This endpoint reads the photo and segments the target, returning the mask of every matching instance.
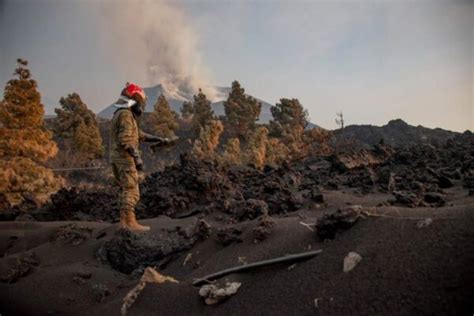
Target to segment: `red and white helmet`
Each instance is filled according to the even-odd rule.
[[[146,101],[146,95],[143,89],[139,86],[133,83],[131,83],[127,82],[125,87],[123,91],[126,97],[133,99],[135,95],[139,95],[141,97],[143,101]]]

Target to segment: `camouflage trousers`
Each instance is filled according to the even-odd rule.
[[[138,173],[134,164],[126,163],[112,163],[112,168],[115,179],[118,184],[120,188],[120,191],[118,199],[119,205],[119,209],[122,211],[128,210],[133,212],[138,202],[140,197],[139,188],[139,182]]]

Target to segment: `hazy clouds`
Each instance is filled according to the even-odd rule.
[[[343,111],[348,123],[384,124],[390,119],[401,117],[410,123],[456,130],[474,129],[473,92],[473,1],[467,1],[219,1],[131,1],[20,1],[0,1],[1,69],[0,84],[4,84],[11,75],[16,57],[21,56],[31,61],[33,73],[38,80],[43,93],[53,102],[66,93],[77,90],[95,111],[112,102],[124,82],[129,80],[148,85],[163,81],[191,89],[211,83],[229,86],[232,80],[238,79],[251,94],[273,103],[281,97],[297,97],[309,111],[313,122],[329,128],[335,127],[334,118],[336,112]]]
[[[102,41],[109,44],[106,49],[116,65],[124,70],[124,74],[130,74],[143,84],[152,85],[159,83],[166,85],[168,90],[180,90],[191,94],[197,92],[201,87],[212,100],[215,92],[210,86],[209,74],[201,59],[201,53],[198,48],[199,32],[190,25],[189,19],[179,5],[159,0],[139,0],[135,1],[102,2],[99,10],[100,27],[98,31],[102,37]]]

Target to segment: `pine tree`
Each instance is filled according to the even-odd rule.
[[[324,129],[317,127],[312,128],[312,129],[305,131],[304,136],[304,142],[308,145],[310,154],[319,156],[322,155],[328,155],[332,154],[334,150],[331,144],[333,137],[333,133]]]
[[[250,131],[255,130],[255,123],[258,119],[260,114],[262,105],[255,99],[245,94],[245,91],[237,80],[232,83],[232,88],[227,100],[224,103],[226,118],[226,126],[231,134],[241,140],[246,140],[249,136]]]
[[[41,96],[37,89],[37,82],[31,78],[30,71],[25,67],[29,64],[26,60],[18,59],[18,66],[14,74],[17,78],[7,82],[4,92],[4,98],[0,104],[0,171],[0,192],[5,194],[10,203],[15,204],[21,202],[26,195],[34,196],[40,200],[45,200],[49,194],[57,190],[61,185],[61,179],[55,177],[52,171],[44,166],[45,162],[56,155],[58,150],[50,132],[45,128],[43,120],[44,107],[41,103]]]
[[[271,110],[273,118],[270,122],[270,135],[274,137],[279,138],[288,149],[289,158],[294,159],[304,154],[305,145],[303,141],[303,137],[304,131],[308,123],[307,117],[308,117],[307,111],[303,108],[298,99],[290,99],[282,98]]]
[[[222,154],[221,159],[223,163],[231,165],[236,165],[241,163],[241,157],[240,142],[238,138],[230,138],[224,147],[224,151]]]
[[[99,129],[97,125],[89,125],[85,122],[81,122],[75,131],[73,138],[73,143],[78,152],[82,154],[84,158],[90,160],[102,158],[104,155],[104,148],[102,144],[102,140]]]
[[[281,137],[284,130],[293,129],[291,128],[300,127],[304,130],[308,123],[308,114],[307,112],[300,103],[298,99],[290,99],[282,98],[275,106],[271,108],[271,112],[274,119],[270,121],[270,135],[277,137]]]
[[[288,158],[289,152],[289,151],[288,147],[281,142],[278,138],[269,138],[266,147],[266,163],[268,164],[273,163],[278,164],[284,161]]]
[[[73,150],[75,155],[80,157],[79,162],[85,162],[103,157],[104,150],[97,120],[95,114],[90,110],[77,93],[72,93],[65,98],[63,97],[59,100],[61,107],[55,109],[57,116],[54,121],[53,127],[54,133],[58,138],[63,140],[62,144],[65,150]]]
[[[194,112],[194,107],[192,102],[186,101],[182,103],[184,104],[183,105],[181,109],[181,114],[184,119],[189,119],[193,116]]]
[[[175,136],[175,132],[178,127],[177,118],[177,112],[172,111],[167,100],[164,95],[160,95],[154,107],[154,112],[151,113],[150,118],[151,124],[155,133],[161,137],[171,137]]]
[[[261,168],[265,165],[266,161],[266,152],[268,140],[268,129],[264,127],[258,127],[255,131],[251,136],[248,143],[248,147],[246,155],[247,157],[247,163],[251,163],[257,167],[257,168]]]
[[[215,158],[215,150],[219,143],[220,137],[222,133],[224,128],[222,123],[218,120],[211,120],[208,124],[201,129],[199,137],[194,143],[192,150],[192,154],[197,157],[201,159],[207,159],[211,160]]]
[[[285,124],[283,131],[281,139],[284,144],[286,145],[289,150],[289,159],[296,159],[306,154],[306,145],[304,142],[304,128],[298,125],[292,128]]]
[[[210,121],[215,119],[213,109],[212,111],[210,99],[209,101],[206,96],[200,88],[198,95],[194,95],[194,102],[192,108],[193,117],[192,121],[193,129],[198,135],[202,128],[208,125]]]

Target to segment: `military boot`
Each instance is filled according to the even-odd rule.
[[[120,221],[118,225],[120,229],[127,229],[127,215],[126,217],[127,211],[123,210],[121,210],[120,213]]]
[[[125,226],[127,226],[123,228],[135,232],[142,232],[149,231],[151,227],[147,226],[141,225],[136,221],[136,217],[134,211],[127,211],[126,214]]]

